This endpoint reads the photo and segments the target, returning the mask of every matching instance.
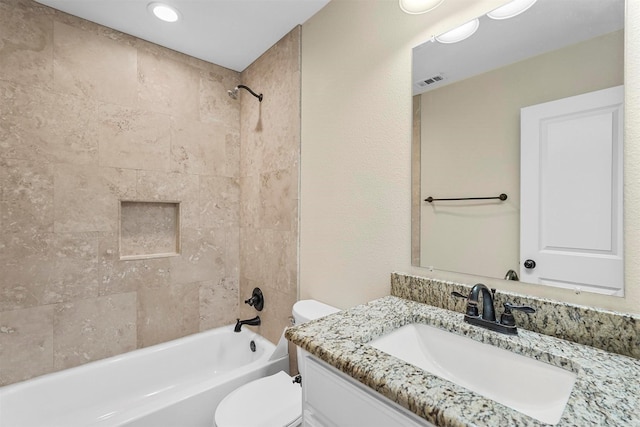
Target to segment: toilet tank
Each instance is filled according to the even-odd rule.
[[[335,313],[341,310],[334,307],[312,299],[302,300],[296,302],[293,306],[292,312],[296,325],[297,325]]]
[[[297,325],[335,313],[340,311],[340,310],[332,306],[322,303],[318,301],[309,299],[310,300],[300,300],[293,305],[292,313],[294,318],[295,324]],[[298,370],[302,377],[304,378],[304,363],[301,363],[303,359],[308,353],[299,347],[296,347],[296,351]]]

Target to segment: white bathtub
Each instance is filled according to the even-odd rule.
[[[0,427],[64,427],[87,426],[176,427],[212,427],[215,407],[227,394],[239,386],[255,379],[289,369],[286,341],[277,347],[259,335],[246,330],[235,334],[232,326],[226,326],[179,339],[0,388]],[[254,353],[250,348],[251,340],[257,345]]]

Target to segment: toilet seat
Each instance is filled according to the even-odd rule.
[[[285,371],[281,371],[276,374],[253,381],[238,388],[225,397],[218,406],[215,413],[215,426],[220,427],[286,427],[299,425],[302,414],[302,392],[299,384],[294,384],[291,377]]]

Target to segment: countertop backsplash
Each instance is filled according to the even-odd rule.
[[[496,290],[494,300],[497,317],[502,313],[503,303],[508,302],[518,305],[529,305],[536,309],[535,314],[514,313],[518,327],[539,333],[598,348],[606,351],[640,359],[640,316],[631,314],[611,311]],[[466,305],[465,300],[451,296],[452,290],[467,295],[471,289],[472,285],[398,273],[391,273],[391,295],[449,310],[464,313]]]

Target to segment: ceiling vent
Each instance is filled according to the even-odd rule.
[[[422,87],[426,87],[433,84],[437,83],[443,80],[444,80],[444,76],[441,74],[434,76],[424,80],[417,82],[418,86]]]

